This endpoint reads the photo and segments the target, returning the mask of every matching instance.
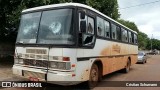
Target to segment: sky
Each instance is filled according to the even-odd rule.
[[[144,33],[148,35],[149,38],[151,38],[153,33],[153,38],[159,39],[160,41],[160,0],[117,0],[119,5],[119,11],[121,15],[120,17],[125,20],[129,20],[130,21],[135,22],[135,23],[138,27],[139,30]],[[158,1],[158,2],[150,4],[142,5],[143,6],[138,6],[130,8],[128,8],[125,7],[129,7],[133,6],[147,3],[154,2],[154,1]],[[121,9],[124,8],[125,8],[127,9]]]

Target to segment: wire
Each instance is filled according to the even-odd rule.
[[[156,0],[158,1],[150,2],[142,4],[135,5],[122,8],[119,8],[120,10],[125,9],[127,9],[135,7],[142,6],[155,3],[160,2],[160,0]]]

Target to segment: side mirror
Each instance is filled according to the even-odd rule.
[[[81,19],[85,19],[85,11],[81,11],[80,13],[80,17]]]
[[[86,32],[86,21],[80,21],[80,28],[81,32]]]

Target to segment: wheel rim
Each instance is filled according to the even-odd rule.
[[[91,72],[91,81],[98,81],[98,70],[95,68],[93,68]]]

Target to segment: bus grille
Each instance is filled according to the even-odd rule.
[[[44,60],[40,60],[28,59],[24,59],[23,61],[24,65],[34,66],[39,67],[43,67],[47,68],[48,64],[48,61]]]
[[[30,53],[39,54],[47,54],[47,50],[45,49],[26,49],[26,53]]]

